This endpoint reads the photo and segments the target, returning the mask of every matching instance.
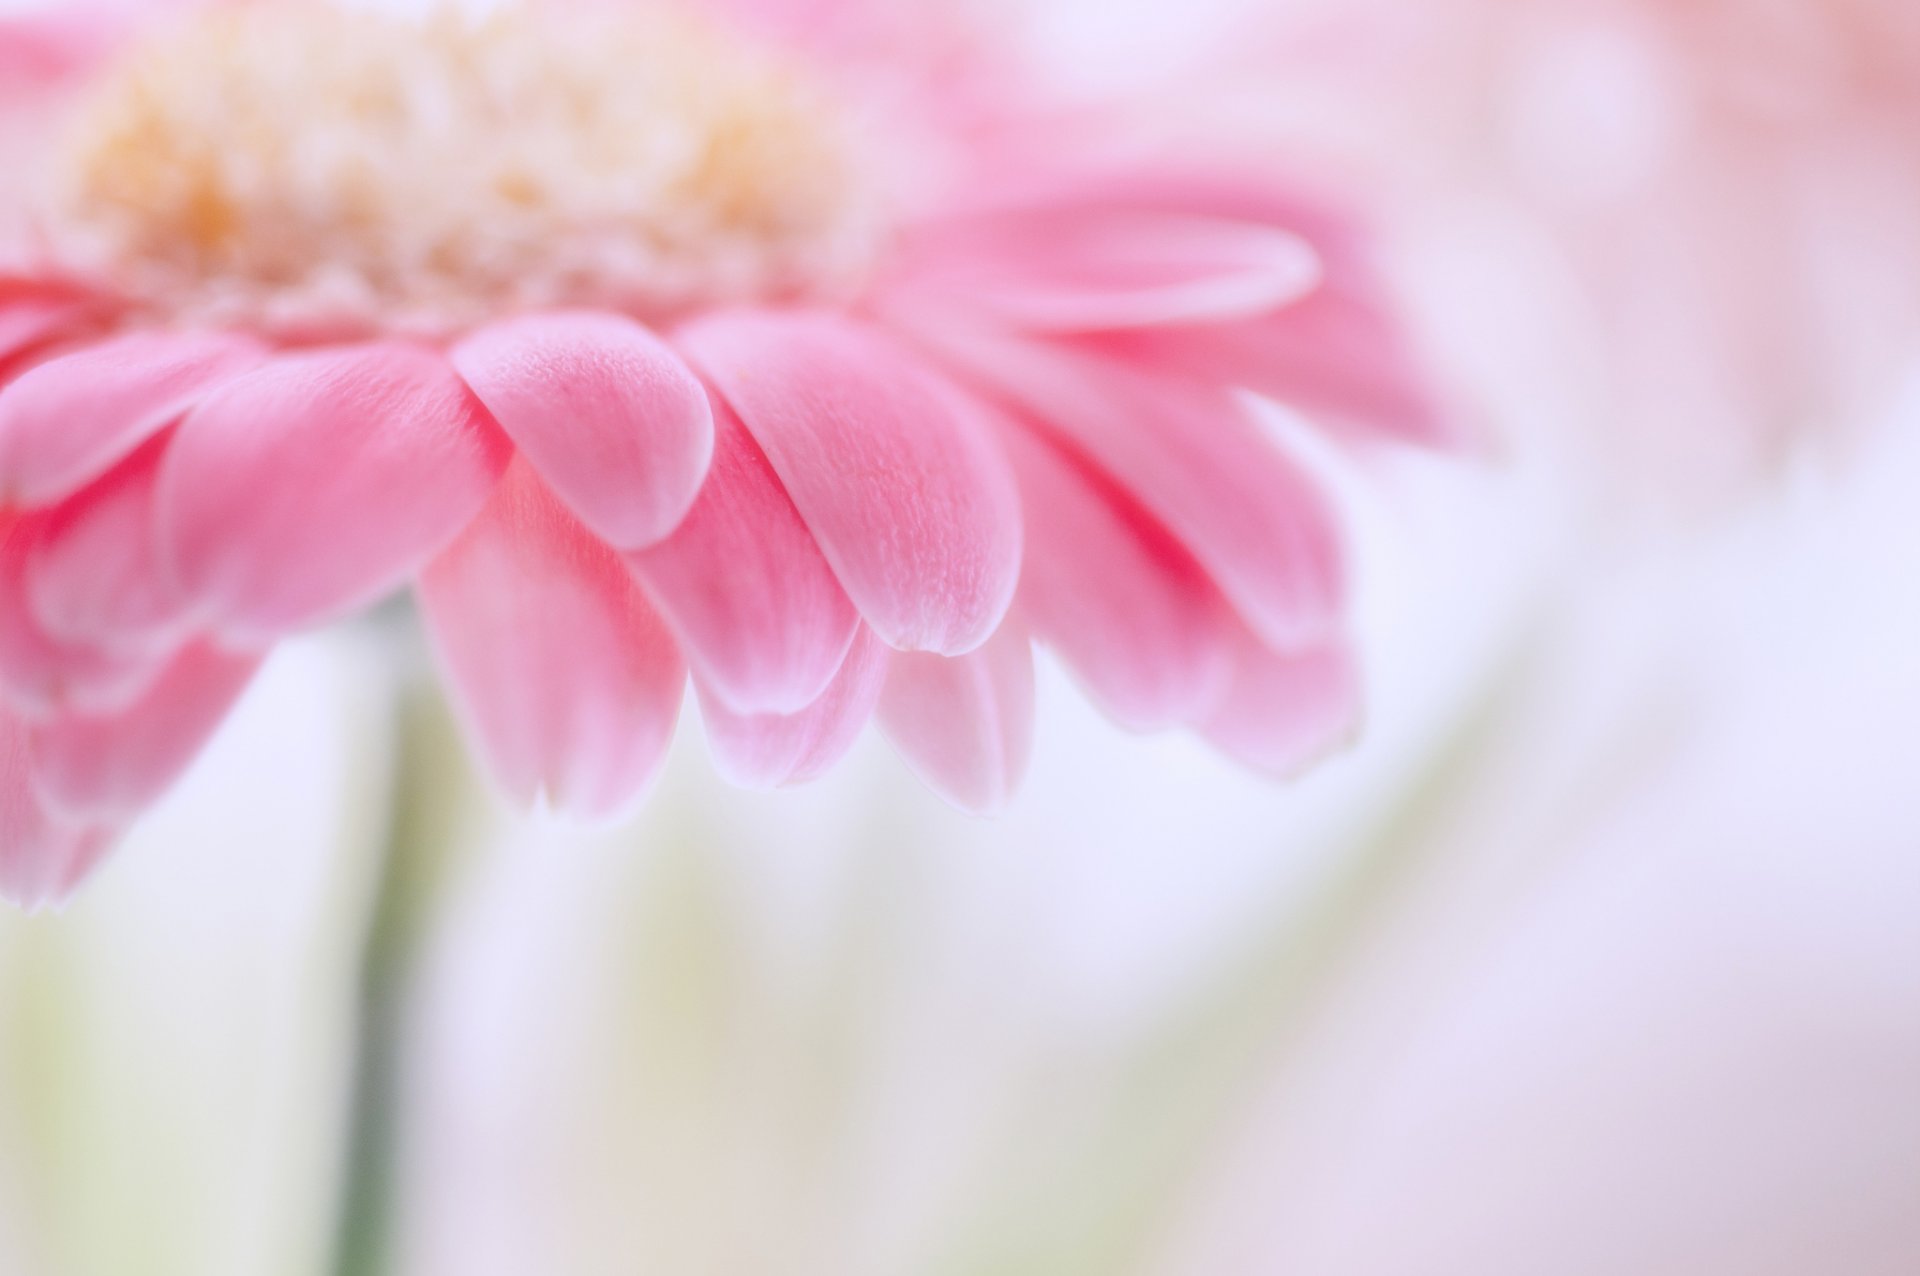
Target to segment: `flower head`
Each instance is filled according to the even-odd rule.
[[[0,61],[39,67],[27,90],[0,97],[0,116],[54,124],[0,132],[19,159],[0,223],[0,878],[15,896],[57,894],[188,764],[274,643],[412,585],[463,719],[494,773],[515,796],[601,817],[632,805],[659,765],[691,675],[721,770],[748,785],[795,783],[829,768],[872,716],[932,784],[967,807],[997,806],[1019,778],[1031,728],[1032,640],[1051,646],[1113,717],[1137,729],[1191,726],[1253,765],[1288,773],[1346,735],[1354,710],[1339,533],[1327,500],[1238,391],[1287,400],[1347,438],[1445,442],[1355,227],[1269,172],[1198,155],[1127,151],[1124,112],[1058,108],[1009,61],[938,23],[855,3],[690,6],[552,1],[404,19],[308,0],[169,6],[139,22],[0,28]]]

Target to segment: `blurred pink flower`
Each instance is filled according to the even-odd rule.
[[[857,3],[744,2],[724,16],[634,5],[550,4],[404,20],[318,3],[165,6],[138,24],[0,27],[0,65],[32,65],[0,115],[62,114],[58,128],[0,130],[27,175],[0,198],[0,387],[0,886],[29,901],[60,893],[189,764],[278,638],[354,613],[412,581],[457,704],[490,768],[514,795],[601,818],[638,800],[670,741],[690,670],[721,771],[752,786],[803,781],[832,764],[872,714],[932,785],[967,808],[996,807],[1020,778],[1031,728],[1031,636],[1052,646],[1117,720],[1140,729],[1192,726],[1255,767],[1290,773],[1347,735],[1355,710],[1339,528],[1319,487],[1235,395],[1247,387],[1311,409],[1344,438],[1446,443],[1354,225],[1260,167],[1129,147],[1127,107],[1067,108],[953,23]]]
[[[1515,225],[1542,232],[1569,280],[1582,368],[1599,376],[1599,462],[1624,474],[1634,490],[1733,491],[1813,438],[1841,436],[1892,395],[1920,336],[1920,14],[1907,0],[1763,0],[1462,0],[1420,5],[1289,0],[1265,12],[1261,58],[1280,53],[1313,70],[1272,84],[1283,126],[1310,152],[1352,160],[1430,230],[1438,206],[1502,215],[1486,238],[1512,244]]]

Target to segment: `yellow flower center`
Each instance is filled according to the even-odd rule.
[[[517,4],[477,17],[447,7],[416,21],[310,0],[216,6],[141,43],[99,81],[79,109],[49,220],[61,256],[102,274],[169,320],[248,324],[291,335],[329,336],[371,329],[447,335],[500,313],[550,306],[603,306],[658,320],[719,302],[814,297],[855,287],[876,249],[879,199],[864,177],[848,121],[799,70],[724,30],[649,5]]]

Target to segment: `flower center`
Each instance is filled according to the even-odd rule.
[[[315,0],[218,6],[139,44],[81,105],[50,217],[57,252],[73,266],[101,273],[168,320],[250,324],[287,335],[320,337],[375,330],[447,335],[504,312],[563,305],[609,307],[659,321],[716,302],[814,298],[856,287],[879,243],[878,194],[865,181],[848,122],[799,70],[713,26],[648,5],[520,4],[472,17],[446,6],[419,21],[373,14]]]

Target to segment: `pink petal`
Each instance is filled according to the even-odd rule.
[[[70,294],[35,289],[13,288],[0,283],[0,376],[4,375],[7,364],[35,347],[57,340],[78,327],[92,310],[89,303]]]
[[[1458,447],[1465,439],[1442,407],[1389,289],[1368,250],[1369,240],[1356,218],[1327,201],[1246,171],[1214,169],[1178,160],[1160,160],[1121,170],[1066,175],[1001,203],[996,216],[1078,216],[1097,209],[1108,215],[1151,215],[1222,219],[1263,226],[1306,242],[1322,267],[1321,285],[1289,306],[1262,316],[1112,333],[1100,342],[1110,352],[1181,375],[1205,378],[1257,391],[1340,425],[1425,446]]]
[[[159,431],[172,424],[209,391],[259,363],[264,353],[251,340],[219,334],[141,333],[115,338],[37,365],[0,391],[0,501],[38,507],[64,498],[100,476]]]
[[[795,714],[739,715],[702,689],[702,713],[717,769],[731,783],[751,789],[771,789],[816,779],[844,756],[871,717],[886,678],[888,651],[864,626],[828,688],[814,704]]]
[[[1284,311],[1248,322],[1115,334],[1100,340],[1099,347],[1112,356],[1248,389],[1337,425],[1428,447],[1457,448],[1464,442],[1459,426],[1443,411],[1405,334],[1379,298],[1336,281],[1317,294]]]
[[[0,701],[15,711],[35,718],[75,710],[104,712],[126,706],[150,684],[164,666],[165,653],[115,651],[95,644],[58,641],[38,624],[28,597],[28,571],[53,522],[51,514],[0,515]]]
[[[131,13],[116,12],[116,8],[102,4],[75,4],[18,14],[0,15],[0,101],[11,92],[34,93],[93,67],[110,52],[130,24]]]
[[[1273,647],[1296,650],[1317,647],[1338,626],[1345,607],[1345,574],[1338,526],[1323,494],[1229,392],[1192,382],[1148,375],[1127,364],[1057,347],[945,331],[927,331],[955,360],[1016,401],[1024,412],[1112,476],[1191,551],[1236,608]]]
[[[1207,575],[1162,527],[1100,475],[1075,464],[1052,446],[1016,425],[1007,430],[1007,445],[1020,479],[1026,510],[1026,555],[1017,606],[1037,637],[1057,651],[1104,709],[1124,726],[1145,732],[1190,723],[1218,698],[1229,670],[1235,626]]]
[[[511,456],[510,446],[442,357],[422,347],[386,343],[283,357],[213,393],[188,416],[174,440],[158,481],[157,514],[161,550],[188,596],[207,608],[226,633],[245,639],[272,637],[345,614],[390,592],[432,558],[482,509]]]
[[[658,542],[684,519],[708,470],[714,447],[712,419],[705,390],[674,352],[635,321],[609,314],[569,313],[528,316],[486,328],[453,350],[454,365],[548,485],[588,528],[615,547],[636,548]]]
[[[58,641],[131,652],[176,645],[191,616],[157,557],[152,533],[155,488],[166,445],[165,436],[151,441],[100,481],[54,510],[46,520],[46,530],[27,559],[25,585],[33,616],[46,635]]]
[[[1319,258],[1303,240],[1280,228],[1221,218],[1096,206],[1044,209],[960,220],[925,233],[906,287],[938,290],[1005,322],[1041,331],[1093,331],[1248,318],[1272,312],[1308,294],[1320,280]]]
[[[860,618],[762,453],[724,401],[714,402],[716,449],[711,472],[693,509],[675,532],[660,544],[628,556],[631,567],[679,637],[703,688],[739,713],[797,714],[818,699],[841,667],[860,624]]]
[[[1016,583],[1020,551],[1020,510],[1012,478],[986,430],[951,390],[882,336],[837,317],[813,313],[738,312],[701,321],[682,333],[682,340],[754,435],[862,615],[889,646],[951,654],[971,650],[986,640],[1004,616]]]
[[[49,814],[39,801],[33,786],[29,731],[25,724],[0,712],[0,895],[29,910],[64,899],[114,840],[112,831],[67,823]]]
[[[1206,739],[1238,762],[1276,778],[1290,779],[1351,743],[1359,732],[1362,694],[1352,655],[1342,644],[1303,655],[1280,655],[1261,649],[1249,638],[1243,643],[1228,690],[1201,729]]]
[[[250,683],[262,660],[258,655],[225,652],[205,643],[187,647],[135,704],[119,712],[99,717],[67,715],[35,727],[32,737],[35,784],[46,805],[69,819],[100,824],[128,822],[157,800],[188,769]]]
[[[950,802],[967,811],[983,815],[1002,809],[1015,793],[1030,761],[1034,712],[1034,677],[1030,642],[1017,625],[1008,624],[979,650],[955,658],[919,653],[894,655],[879,708],[879,720],[885,734],[919,776]]]
[[[543,796],[555,807],[582,818],[601,819],[624,812],[643,794],[666,754],[684,695],[687,670],[670,634],[635,585],[619,557],[579,525],[524,462],[515,462],[481,516],[423,575],[418,589],[423,611],[461,712],[498,781],[529,806]]]

